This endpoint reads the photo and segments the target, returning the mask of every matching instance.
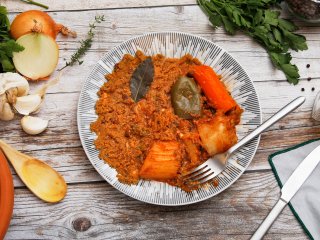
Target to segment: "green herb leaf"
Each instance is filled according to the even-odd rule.
[[[259,25],[263,20],[263,11],[259,9],[258,9],[254,16],[253,21],[253,26]]]
[[[290,21],[285,19],[280,19],[278,20],[279,26],[279,27],[283,29],[283,30],[292,31],[290,32],[297,30],[298,28],[298,27],[294,25],[295,24]]]
[[[281,68],[279,67],[283,64],[286,64],[290,62],[292,58],[290,54],[290,53],[283,54],[274,52],[269,52],[269,54],[273,63],[276,67]]]
[[[291,53],[282,54],[284,53],[269,52],[269,54],[274,65],[279,69],[283,71],[287,78],[288,82],[289,82],[295,85],[298,83],[300,75],[299,76],[299,72],[297,66],[290,63],[290,62],[292,58],[290,54]]]
[[[19,52],[23,50],[24,50],[24,48],[18,44],[12,39],[11,38],[9,33],[10,27],[10,23],[7,15],[8,13],[6,7],[2,6],[0,6],[0,73],[3,72],[14,71],[14,66],[12,61],[13,53],[14,52]]]
[[[147,92],[153,80],[154,76],[154,66],[151,57],[148,57],[147,59],[140,63],[133,73],[131,78],[130,83],[131,96],[134,101],[137,102],[146,95]]]
[[[272,31],[273,31],[273,35],[276,41],[277,40],[280,44],[282,41],[282,35],[280,31],[276,28],[273,28]]]
[[[6,72],[10,72],[14,70],[15,69],[13,64],[10,58],[6,55],[0,52],[0,59],[1,59],[0,61],[2,68],[3,71]]]
[[[233,24],[226,16],[222,16],[222,21],[224,25],[225,29],[229,34],[234,35],[236,31],[235,26]]]
[[[288,31],[283,31],[283,34],[287,41],[291,49],[296,50],[294,51],[303,50],[307,50],[308,48],[307,44],[306,43],[306,38],[304,36],[296,34],[294,34]]]
[[[278,24],[278,17],[280,14],[278,11],[266,10],[264,12],[265,17],[264,18],[264,24],[272,25],[273,26],[277,26]]]
[[[222,26],[223,22],[222,23],[222,19],[220,15],[213,15],[209,17],[209,20],[215,28],[216,27]]]

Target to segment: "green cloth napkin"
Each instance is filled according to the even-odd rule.
[[[297,219],[301,224],[306,233],[311,239],[320,240],[320,165],[318,165],[296,194],[290,201],[289,206]],[[271,166],[280,187],[281,188],[293,172],[310,152],[320,145],[320,139],[315,139],[303,143],[285,150],[277,152],[269,156],[269,162]]]

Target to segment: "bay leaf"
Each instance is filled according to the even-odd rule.
[[[147,58],[147,59],[140,63],[133,73],[131,77],[130,84],[131,96],[134,101],[137,102],[146,95],[147,92],[153,80],[154,76],[154,67],[151,56]]]

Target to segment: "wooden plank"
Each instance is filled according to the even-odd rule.
[[[43,133],[37,136],[31,136],[22,132],[18,116],[15,120],[8,122],[1,122],[0,134],[4,140],[19,150],[30,154],[40,159],[44,160],[61,172],[69,183],[100,181],[101,177],[96,172],[91,165],[84,153],[80,143],[77,128],[76,115],[76,111],[79,92],[48,94],[38,116],[46,119],[50,119],[49,128]],[[307,102],[297,110],[275,125],[262,135],[261,142],[257,154],[249,168],[250,171],[259,170],[270,169],[267,159],[268,155],[274,152],[311,139],[320,138],[320,123],[310,119],[312,105],[315,97],[315,92],[307,92],[309,81],[304,82],[306,90],[304,94],[307,98]],[[297,88],[290,86],[285,82],[256,82],[255,85],[259,93],[263,114],[264,121],[268,118],[283,106],[301,93]],[[15,186],[21,186],[22,184],[15,175]]]
[[[77,238],[86,239],[178,239],[186,238],[191,239],[248,239],[271,209],[279,196],[279,188],[271,171],[258,173],[245,174],[233,185],[226,191],[202,203],[178,207],[162,207],[143,203],[126,196],[105,183],[70,185],[65,199],[60,203],[54,205],[45,203],[35,197],[25,188],[15,190],[16,195],[14,213],[6,239],[23,239],[27,237],[31,239],[73,239]],[[308,239],[288,207],[287,207],[272,227],[265,239]],[[91,226],[87,231],[76,231],[82,223],[82,230],[90,220]]]
[[[261,54],[260,57],[254,53],[250,53],[248,49],[248,53],[228,51],[242,66],[248,74],[249,76],[255,83],[260,82],[269,82],[274,87],[279,86],[272,95],[274,96],[281,93],[281,91],[285,90],[284,94],[290,94],[294,95],[299,94],[307,96],[313,96],[320,90],[319,85],[320,71],[317,67],[319,59],[314,59],[296,58],[295,63],[299,66],[301,78],[299,85],[295,86],[288,83],[284,77],[282,72],[274,68],[271,64],[269,58],[265,54]],[[83,65],[78,66],[74,66],[70,68],[67,68],[58,85],[54,86],[47,91],[51,93],[60,92],[73,92],[81,90],[82,85],[93,68],[93,67],[106,52],[90,52],[85,56]],[[59,67],[65,66],[63,58],[68,58],[72,54],[72,50],[67,52],[63,51],[60,58]],[[258,89],[259,96],[263,96],[264,90],[262,89]],[[310,69],[306,69],[306,62],[311,65]],[[304,87],[306,91],[301,93],[301,87]],[[312,87],[315,87],[315,92],[311,91]],[[311,81],[306,80],[311,77]]]
[[[38,0],[50,4],[50,13],[56,21],[66,24],[77,31],[79,35],[78,39],[57,38],[60,48],[60,61],[59,66],[63,66],[64,58],[69,58],[77,46],[77,41],[84,38],[88,29],[87,24],[98,14],[105,14],[107,21],[98,27],[95,41],[83,64],[67,70],[59,85],[51,88],[39,116],[50,119],[49,130],[38,136],[29,136],[22,132],[18,118],[10,123],[0,122],[0,136],[16,148],[45,161],[62,173],[69,184],[67,199],[56,205],[43,203],[31,194],[15,175],[15,207],[13,219],[6,239],[72,239],[76,238],[137,239],[175,239],[179,238],[198,239],[248,239],[270,210],[279,196],[279,191],[266,157],[277,150],[320,136],[320,124],[310,119],[310,111],[316,93],[320,87],[320,71],[318,66],[319,27],[297,22],[303,27],[299,32],[307,36],[310,50],[299,53],[293,53],[294,61],[300,69],[303,80],[298,87],[289,86],[281,72],[273,68],[265,51],[242,33],[230,38],[222,29],[212,30],[206,17],[193,0],[179,0],[174,2],[167,0],[155,1],[145,0],[139,1],[125,0],[121,1],[109,0],[103,2],[82,0],[58,1]],[[268,118],[287,102],[299,95],[307,96],[307,102],[298,110],[271,128],[267,133],[263,134],[258,152],[246,173],[227,191],[203,203],[176,208],[162,207],[144,204],[125,196],[104,182],[88,161],[80,144],[76,124],[76,110],[79,93],[85,77],[99,59],[113,47],[130,38],[151,31],[184,31],[204,37],[218,44],[232,54],[248,72],[249,76],[253,79],[261,101],[264,119]],[[307,239],[301,228],[287,207],[265,238],[268,239]],[[17,1],[4,0],[4,5],[8,6],[11,13],[37,8]],[[80,232],[78,228],[84,228],[87,222],[82,218],[88,218],[92,225],[87,231]],[[308,69],[304,66],[308,63],[312,66]],[[87,11],[78,11],[79,6]],[[313,77],[312,81],[307,81],[307,77]],[[317,88],[313,93],[311,87]],[[11,20],[15,14],[10,14]],[[33,88],[40,84],[33,84]],[[303,86],[305,91],[301,92]]]
[[[94,182],[103,180],[96,170],[95,170],[88,159],[83,150],[78,139],[77,140],[73,140],[75,144],[79,144],[79,147],[59,147],[55,149],[52,145],[37,151],[22,151],[25,153],[45,161],[61,173],[68,183],[73,183]],[[308,127],[279,130],[275,130],[262,134],[261,141],[257,153],[246,171],[252,171],[267,170],[271,168],[267,160],[269,155],[275,152],[298,144],[305,141],[317,138],[320,138],[320,126],[315,127]],[[24,185],[16,175],[13,170],[14,184],[17,187]],[[12,145],[18,145],[17,143]]]
[[[81,87],[82,83],[97,61],[112,48],[133,37],[141,35],[147,32],[162,31],[180,31],[198,35],[214,42],[230,53],[242,65],[249,75],[255,81],[286,81],[283,73],[273,67],[267,54],[264,49],[254,42],[248,37],[240,33],[234,36],[227,35],[223,29],[219,28],[215,30],[210,26],[206,16],[203,14],[198,6],[189,6],[178,9],[173,7],[134,9],[116,9],[111,11],[101,10],[82,12],[57,12],[51,13],[55,20],[68,26],[78,32],[78,38],[76,39],[63,37],[59,36],[57,40],[60,47],[60,59],[58,69],[64,65],[65,59],[69,59],[71,55],[79,45],[78,40],[85,38],[88,28],[88,23],[91,22],[96,14],[106,14],[106,21],[97,27],[97,32],[96,37],[91,49],[84,58],[84,63],[80,66],[75,66],[67,70],[65,75],[62,79],[62,84],[57,87],[52,88],[50,92],[70,92],[78,91]],[[320,78],[320,68],[317,67],[319,58],[317,49],[320,43],[318,33],[320,30],[320,26],[303,25],[300,33],[305,34],[308,40],[309,50],[301,52],[293,52],[294,61],[300,69],[301,78],[305,80],[309,77],[315,80]],[[305,67],[307,63],[311,65],[310,69]],[[14,14],[10,15],[11,20]],[[139,22],[139,27],[137,27],[137,22]],[[126,15],[125,19],[122,14]]]
[[[79,92],[70,92],[68,93],[63,93],[47,94],[43,105],[38,116],[48,119],[50,119],[50,122],[48,130],[42,134],[37,136],[30,136],[20,131],[20,124],[18,115],[14,120],[7,122],[2,121],[1,124],[4,127],[0,129],[3,137],[8,138],[10,137],[21,138],[22,142],[16,146],[25,146],[27,150],[35,150],[30,148],[33,144],[38,145],[40,144],[31,140],[45,138],[48,134],[51,135],[60,134],[60,136],[73,134],[77,134],[76,123],[77,104],[79,96]],[[307,99],[305,103],[293,113],[287,117],[285,121],[275,125],[272,129],[309,126],[316,126],[318,123],[310,118],[312,106],[315,98],[316,92],[311,92],[311,83],[306,81],[303,86],[305,87],[306,91],[302,92],[296,87],[291,86],[284,82],[275,84],[268,82],[256,82],[255,86],[258,92],[264,121],[286,104],[299,95],[305,96]],[[48,143],[58,141],[53,137]],[[316,87],[320,88],[319,83],[317,83]],[[10,142],[14,142],[13,138]],[[65,146],[73,146],[69,144]]]
[[[315,91],[311,91],[311,87],[314,86],[318,89],[320,89],[320,82],[316,82],[302,81],[300,87],[292,86],[285,82],[255,82],[254,84],[258,93],[263,117],[263,121],[267,119],[286,104],[288,103],[298,96],[306,96],[306,102],[299,108],[285,118],[282,122],[275,125],[272,129],[312,126],[317,126],[319,123],[311,119],[311,111],[317,92]],[[43,105],[38,116],[48,119],[50,119],[49,129],[44,133],[38,136],[30,136],[25,134],[21,131],[16,132],[12,130],[20,130],[20,124],[18,115],[13,121],[7,122],[0,122],[3,127],[0,131],[4,137],[26,137],[26,142],[20,143],[28,149],[25,150],[35,150],[28,147],[33,144],[30,139],[42,137],[46,139],[46,135],[63,134],[77,134],[76,123],[76,118],[77,106],[79,95],[79,88],[77,92],[61,93],[53,93],[47,94]],[[65,83],[61,83],[62,86],[67,86],[68,81],[66,78]],[[301,87],[304,87],[305,91],[301,92]],[[57,142],[54,138],[50,141]],[[28,144],[24,143],[31,142]]]
[[[177,7],[185,5],[195,5],[197,1],[193,0],[175,0],[174,2],[171,0],[160,0],[156,1],[152,0],[121,0],[123,1],[113,0],[96,1],[92,0],[77,0],[59,1],[41,0],[37,1],[50,7],[47,11],[79,11],[81,6],[81,11],[97,9],[112,9],[135,8],[140,8],[168,6],[177,6]],[[37,6],[24,3],[18,0],[2,0],[1,4],[5,5],[8,8],[10,12],[20,12],[32,9],[36,9],[45,10],[45,9]]]
[[[63,146],[64,143],[58,147],[54,145],[58,145],[58,141],[48,145],[43,146],[42,149],[36,150],[28,150],[24,149],[23,152],[45,161],[61,173],[68,183],[91,182],[101,181],[102,179],[93,167],[84,152],[81,146],[78,138],[73,140],[69,139],[74,143],[72,147],[68,147]],[[262,134],[261,141],[257,153],[254,158],[247,171],[254,171],[270,169],[270,165],[267,161],[269,155],[277,151],[293,146],[302,142],[317,138],[320,138],[320,127],[318,124],[317,126],[301,127],[285,129],[281,130],[280,128]],[[19,144],[19,139],[13,138],[12,145],[20,149],[26,145]],[[15,186],[24,186],[16,175],[14,171],[12,171],[14,176],[14,182]],[[32,145],[28,148],[30,149],[37,147]],[[54,136],[50,135],[46,139],[52,138]],[[60,142],[65,140],[59,139]],[[11,138],[6,142],[10,142]]]

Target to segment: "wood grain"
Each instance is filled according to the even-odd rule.
[[[49,128],[39,136],[29,136],[21,130],[19,117],[10,122],[0,122],[0,137],[19,150],[44,160],[60,172],[69,184],[69,191],[65,200],[57,205],[43,203],[31,194],[14,173],[15,193],[15,207],[14,216],[6,238],[11,239],[149,239],[248,239],[272,207],[279,195],[279,190],[266,158],[274,152],[314,138],[320,138],[320,123],[311,119],[311,110],[316,94],[320,89],[320,75],[319,58],[320,40],[319,35],[320,27],[295,21],[301,28],[298,32],[307,36],[309,51],[293,52],[293,60],[300,69],[301,80],[298,86],[289,85],[282,72],[273,67],[265,50],[244,34],[239,33],[231,37],[221,28],[213,29],[209,24],[207,18],[193,0],[164,0],[154,1],[114,0],[96,1],[78,0],[60,1],[38,0],[43,3],[50,5],[49,13],[57,22],[62,23],[77,31],[78,39],[67,38],[59,36],[57,40],[60,48],[59,68],[71,56],[78,46],[78,41],[86,36],[89,24],[97,14],[105,14],[106,21],[97,27],[95,40],[82,65],[67,68],[59,84],[49,89],[45,102],[38,116],[50,119]],[[299,95],[307,97],[306,103],[294,112],[262,134],[261,141],[257,153],[245,174],[229,189],[216,197],[194,205],[174,208],[149,205],[130,198],[119,192],[106,183],[94,169],[86,157],[79,140],[76,122],[76,111],[78,98],[82,85],[95,63],[109,50],[132,37],[155,31],[179,31],[198,35],[216,43],[230,53],[244,68],[254,82],[260,100],[264,121],[284,105]],[[265,239],[308,239],[289,209],[286,208],[269,232]],[[17,12],[38,8],[15,0],[1,0],[1,4],[8,6],[11,20]],[[39,87],[42,83],[32,83],[32,89]],[[311,68],[306,68],[306,64],[310,64]],[[306,80],[311,77],[311,81]]]
[[[204,202],[187,206],[175,207],[163,207],[146,204],[130,198],[114,189],[106,183],[84,184],[69,185],[67,197],[60,203],[55,205],[43,203],[31,194],[27,189],[16,189],[16,200],[12,225],[7,235],[7,239],[21,239],[27,236],[31,239],[114,239],[239,239],[248,239],[275,203],[279,195],[279,189],[272,173],[263,173],[245,174],[231,187],[226,191]],[[265,239],[305,239],[305,234],[287,207],[270,230]],[[87,231],[76,231],[77,226],[75,222],[84,221],[85,218],[91,225]]]
[[[67,182],[72,183],[101,180],[100,176],[96,173],[85,155],[80,142],[77,129],[76,117],[76,110],[79,93],[58,93],[47,95],[45,102],[38,116],[50,120],[48,129],[43,133],[37,136],[28,135],[21,130],[20,122],[18,117],[13,121],[1,123],[0,133],[3,140],[10,144],[19,150],[38,158],[44,160],[59,171],[66,178]],[[285,118],[263,133],[257,154],[249,167],[249,171],[270,169],[267,159],[270,154],[277,151],[311,139],[320,138],[320,123],[310,119],[312,101],[308,101],[299,109]],[[272,95],[266,98],[261,98],[262,108],[265,112],[264,119],[265,120],[277,111],[286,103],[295,97],[293,96],[285,96],[283,92],[283,96],[276,101]],[[271,85],[266,82],[260,82],[255,85],[261,86],[261,89],[267,89]],[[21,186],[21,182],[15,177],[15,186]],[[276,86],[273,91],[269,88],[270,92],[276,91]]]
[[[244,68],[255,82],[260,81],[286,81],[283,73],[273,67],[265,50],[246,35],[239,33],[232,37],[226,34],[224,30],[220,28],[214,30],[208,23],[207,18],[198,6],[186,6],[179,9],[175,7],[122,9],[106,10],[100,10],[81,12],[58,12],[50,13],[56,21],[66,25],[78,32],[78,38],[76,39],[59,36],[57,40],[60,47],[60,58],[58,68],[64,65],[65,59],[69,59],[78,46],[78,41],[86,36],[88,29],[88,23],[91,22],[96,14],[104,14],[107,20],[97,27],[97,33],[91,49],[84,59],[84,63],[80,66],[75,66],[67,70],[66,73],[58,87],[54,87],[49,91],[54,92],[66,91],[68,92],[79,91],[84,80],[96,62],[111,49],[129,38],[141,35],[147,32],[162,31],[181,31],[201,36],[217,44],[234,56]],[[318,33],[320,30],[320,26],[302,25],[301,33],[305,34],[308,40],[309,50],[300,52],[293,52],[294,61],[300,69],[301,78],[307,82],[308,77],[312,78],[310,85],[320,79],[319,54],[318,48],[320,40]],[[305,67],[307,63],[311,65],[310,69]],[[302,88],[296,87],[292,91],[300,90]],[[312,90],[308,87],[305,94]],[[11,14],[10,17],[12,20],[15,14]],[[122,18],[125,11],[126,18]],[[136,23],[139,23],[139,27],[136,27]],[[305,84],[300,84],[301,87]],[[84,73],[80,75],[79,72]]]
[[[42,0],[38,0],[43,4],[49,6],[49,9],[46,11],[79,11],[79,6],[81,6],[81,11],[100,9],[108,9],[139,8],[169,6],[173,5],[178,7],[185,5],[195,5],[197,0],[174,0],[176,1],[168,0],[155,1],[153,0],[141,0],[137,1],[131,0],[120,0],[122,1],[114,0],[106,0],[102,1],[88,0],[78,0],[58,1]],[[25,11],[30,9],[34,9],[45,10],[45,9],[37,6],[24,3],[18,0],[2,0],[1,4],[6,5],[10,12],[18,12]]]

